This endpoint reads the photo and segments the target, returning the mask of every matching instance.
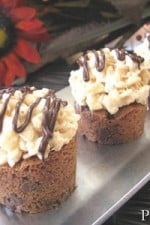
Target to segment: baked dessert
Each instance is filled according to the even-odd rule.
[[[23,211],[26,212],[35,213],[40,212],[57,207],[71,194],[75,187],[76,161],[76,149],[75,138],[79,117],[80,116],[74,113],[74,109],[64,101],[56,97],[53,91],[45,88],[39,90],[33,87],[24,87],[19,90],[15,90],[12,88],[0,90],[0,203],[10,208],[14,211],[19,212]]]
[[[125,143],[139,137],[143,133],[144,127],[144,122],[147,109],[149,90],[149,71],[143,67],[144,59],[134,53],[132,54],[125,51],[117,49],[112,50],[105,48],[97,51],[95,50],[86,52],[76,61],[79,65],[79,69],[71,72],[69,81],[75,101],[75,106],[76,110],[81,116],[78,130],[80,135],[86,136],[88,140],[102,144],[114,144]]]

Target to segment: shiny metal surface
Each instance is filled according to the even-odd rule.
[[[141,138],[129,144],[109,146],[101,146],[89,142],[82,138],[78,138],[78,150],[77,173],[77,185],[76,189],[69,199],[58,209],[53,211],[34,215],[26,214],[14,214],[4,207],[1,207],[0,212],[0,225],[78,225],[100,225],[139,190],[150,178],[150,165],[149,161],[150,157],[150,152],[149,148],[150,144],[150,114],[148,111],[148,114],[145,126],[145,131]],[[69,102],[73,103],[69,88],[68,87],[57,93],[64,99],[69,100]]]

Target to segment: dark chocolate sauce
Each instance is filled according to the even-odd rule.
[[[117,57],[118,60],[123,61],[125,60],[125,56],[126,54],[124,50],[123,49],[119,50],[121,49],[115,49]]]
[[[80,57],[77,61],[77,62],[81,68],[82,66],[83,68],[83,78],[85,82],[89,81],[90,77],[89,78],[88,64],[87,62],[88,58],[87,54],[86,53],[83,57],[83,61]]]
[[[31,89],[30,87],[23,87],[21,90],[22,94],[21,98],[18,101],[16,105],[14,116],[12,122],[14,131],[18,133],[22,132],[28,125],[31,121],[32,113],[34,109],[39,103],[43,98],[47,100],[46,101],[43,111],[42,127],[43,135],[39,148],[39,152],[41,152],[42,156],[42,158],[44,158],[44,154],[49,140],[53,136],[53,132],[55,125],[57,117],[61,105],[61,103],[64,108],[67,104],[68,103],[64,101],[64,102],[60,99],[56,98],[54,91],[50,90],[49,91],[44,97],[41,97],[37,98],[35,102],[34,102],[30,105],[25,118],[24,122],[20,125],[18,127],[18,122],[20,110],[22,104],[25,98],[28,93],[32,93],[35,89]],[[0,113],[0,131],[1,133],[2,129],[4,117],[7,107],[9,100],[11,97],[15,92],[15,90],[11,88],[12,89],[6,89],[0,90],[0,100],[5,92],[9,94],[4,103],[3,104],[2,109]]]
[[[132,60],[132,61],[138,64],[138,68],[140,69],[140,65],[144,60],[145,59],[140,56],[139,56],[134,53],[130,53],[126,51],[123,49],[115,49],[116,55],[117,55],[117,59],[121,61],[124,61],[127,54]],[[83,80],[86,82],[90,80],[88,65],[88,53],[91,51],[87,51],[82,57],[77,60],[77,64],[78,63],[80,67],[83,67]],[[100,56],[96,50],[92,50],[93,53],[95,57],[95,66],[97,70],[97,71],[102,72],[105,67],[105,54],[103,50],[99,50],[100,52]],[[148,40],[150,40],[150,36],[148,36]]]
[[[83,75],[84,81],[89,81],[90,77],[89,76],[88,65],[87,60],[88,62],[88,56],[86,55],[84,56],[83,67],[83,72],[84,70]]]
[[[39,152],[43,153],[42,154],[43,157],[44,155],[44,151],[42,150],[45,150],[47,146],[49,139],[52,137],[55,124],[57,117],[57,115],[59,111],[61,103],[61,100],[56,98],[52,99],[51,98],[49,95],[46,100],[45,108],[43,114],[42,124],[43,132],[44,135],[43,135],[39,148]]]
[[[126,51],[123,49],[119,50],[121,49],[115,49],[117,55],[117,59],[121,61],[125,60],[125,56],[128,55],[132,60],[134,62],[138,64],[138,68],[140,69],[140,64],[144,61],[144,57],[143,59],[142,57],[137,55],[138,54],[131,52],[133,53],[130,53]]]
[[[13,128],[15,131],[15,132],[19,133],[23,131],[28,125],[31,119],[33,110],[38,104],[40,102],[41,98],[39,98],[32,104],[31,104],[29,108],[25,119],[23,123],[19,126],[17,125],[18,123],[18,119],[21,105],[27,93],[23,94],[23,96],[18,102],[15,109],[15,112],[13,120]]]
[[[88,67],[88,60],[89,60],[88,56],[88,52],[91,52],[89,51],[85,53],[82,57],[83,58],[79,58],[77,61],[77,62],[81,68],[82,66],[83,68],[83,80],[86,82],[88,82],[90,79]],[[101,72],[104,69],[105,65],[105,55],[103,51],[101,50],[100,49],[101,59],[99,56],[97,51],[95,50],[92,51],[95,57],[96,63],[95,61],[95,66],[97,70]]]
[[[144,63],[144,58],[140,56],[139,56],[135,53],[130,53],[132,54],[128,53],[128,57],[129,55],[133,61],[134,62],[138,64],[138,68],[140,69],[140,66],[143,61]]]
[[[100,60],[99,55],[97,51],[95,50],[94,50],[92,51],[95,56],[96,63],[95,64],[96,69],[100,72],[104,69],[105,65],[105,55],[103,51],[101,50],[100,49],[101,58]]]

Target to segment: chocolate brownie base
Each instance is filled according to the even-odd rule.
[[[146,106],[145,106],[141,104],[136,103],[126,106],[122,107],[115,115],[111,115],[105,110],[94,111],[92,112],[86,107],[79,108],[79,106],[76,106],[76,110],[81,116],[79,123],[78,133],[84,136],[89,140],[93,142],[98,142],[101,144],[119,144],[128,142],[137,138],[143,133],[144,128],[144,124],[146,113]]]
[[[70,143],[64,146],[60,151],[56,151],[50,152],[48,158],[43,161],[39,160],[36,156],[26,160],[23,160],[17,164],[12,168],[7,165],[0,166],[0,203],[10,208],[14,211],[19,212],[23,211],[33,213],[41,212],[46,210],[55,208],[59,206],[71,193],[75,187],[76,160],[76,156],[75,137]]]

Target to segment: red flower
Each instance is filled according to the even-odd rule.
[[[33,46],[33,42],[40,42],[44,41],[48,38],[48,34],[46,29],[43,24],[36,16],[36,10],[33,8],[25,6],[21,0],[0,0],[0,85],[4,85],[8,86],[11,85],[16,78],[17,77],[25,78],[26,74],[26,70],[23,63],[23,60],[27,61],[30,63],[40,63],[41,59],[39,54],[37,50]]]

